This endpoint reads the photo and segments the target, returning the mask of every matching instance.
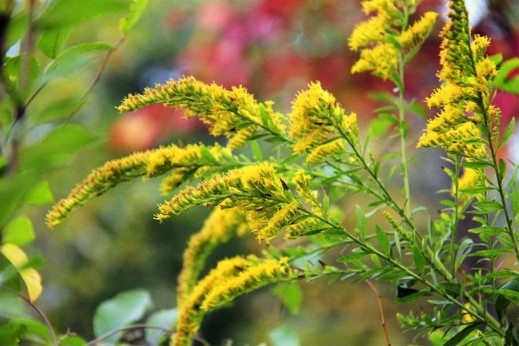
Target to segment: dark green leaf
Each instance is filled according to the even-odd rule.
[[[496,201],[481,201],[479,202],[474,203],[475,208],[476,207],[482,212],[489,213],[504,209],[502,205]]]
[[[492,167],[492,162],[480,161],[478,162],[463,162],[462,165],[463,167],[475,169],[483,168],[488,167]]]
[[[141,319],[144,315],[152,306],[151,298],[148,292],[142,289],[131,290],[119,294],[113,298],[100,304],[95,313],[94,320],[94,334],[98,337],[110,331],[130,324]],[[122,334],[121,332],[104,339],[108,342],[115,343],[121,338]]]
[[[475,330],[480,324],[480,322],[476,322],[476,323],[471,324],[466,327],[459,332],[446,342],[443,346],[454,346],[461,345],[463,340]]]

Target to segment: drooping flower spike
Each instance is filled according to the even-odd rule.
[[[184,77],[177,81],[171,80],[164,84],[158,84],[153,88],[146,88],[143,94],[129,95],[118,108],[120,112],[137,110],[152,104],[162,104],[166,106],[185,110],[186,118],[197,117],[210,126],[210,133],[215,136],[225,135],[229,139],[229,148],[233,149],[242,148],[256,134],[263,129],[284,137],[286,130],[286,119],[279,113],[272,110],[273,102],[258,103],[250,93],[243,87],[233,87],[230,91],[217,84],[207,84],[197,80],[193,77]]]
[[[64,199],[57,203],[47,215],[47,223],[51,228],[62,222],[73,210],[121,183],[141,177],[145,179],[159,176],[169,171],[173,171],[177,175],[176,182],[180,181],[189,173],[196,177],[204,172],[206,168],[217,165],[218,161],[229,155],[229,150],[218,145],[208,148],[201,144],[195,144],[182,147],[174,145],[136,153],[120,159],[110,161],[101,167],[95,170]],[[214,160],[209,160],[203,151],[208,151]],[[166,191],[170,189],[171,181],[167,185]]]

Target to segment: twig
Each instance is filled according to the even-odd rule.
[[[23,300],[35,310],[45,323],[50,333],[52,340],[52,342],[54,346],[58,346],[58,344],[53,328],[48,319],[41,309],[36,306],[32,301],[23,295],[9,288],[2,286],[0,286],[0,290],[1,289],[16,295]]]
[[[119,332],[124,331],[143,328],[144,329],[152,329],[159,330],[165,333],[174,334],[174,331],[172,330],[157,326],[150,325],[142,323],[137,323],[139,324],[135,324],[118,328],[108,332],[97,338],[88,342],[83,346],[91,346],[95,345],[99,342]],[[211,346],[208,341],[198,336],[194,336],[193,339],[201,343],[205,346]]]
[[[119,46],[126,40],[126,35],[123,35],[114,45],[114,47],[107,52],[95,76],[87,89],[81,98],[78,104],[74,109],[67,117],[63,125],[66,126],[75,114],[82,106],[90,93],[94,88],[99,81],[103,72],[106,67],[109,60],[114,51],[116,51]]]
[[[381,318],[381,325],[382,325],[387,344],[387,346],[391,346],[391,344],[386,326],[385,317],[383,308],[381,295],[373,284],[368,280],[366,280],[366,282],[374,293],[377,295],[378,304],[380,312]]]

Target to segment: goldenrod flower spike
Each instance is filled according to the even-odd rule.
[[[201,231],[193,235],[190,239],[187,247],[183,255],[183,266],[178,278],[177,297],[178,306],[181,306],[194,287],[204,266],[206,259],[214,248],[220,244],[227,242],[233,234],[243,234],[243,230],[240,226],[244,224],[244,220],[236,208],[224,209],[216,208],[206,220]]]
[[[434,12],[426,12],[419,20],[415,22],[409,27],[398,37],[398,41],[402,48],[407,49],[411,49],[423,43],[428,36],[431,32],[436,22],[437,16],[438,18],[438,13]]]
[[[206,84],[191,77],[185,77],[177,81],[171,80],[164,84],[157,84],[154,89],[146,88],[143,94],[129,95],[118,108],[120,112],[137,110],[152,104],[161,104],[179,109],[184,109],[186,118],[198,117],[205,123],[211,126],[210,133],[215,136],[223,135],[231,139],[230,147],[234,149],[245,146],[252,136],[258,132],[262,127],[268,127],[269,131],[285,136],[285,120],[283,116],[272,109],[273,102],[269,101],[262,104],[258,103],[250,93],[243,87],[233,87],[230,91],[217,84]],[[266,119],[269,124],[264,124]]]
[[[342,146],[345,142],[341,140],[332,142],[342,136],[346,136],[352,144],[358,142],[358,130],[356,114],[345,115],[343,110],[337,102],[334,96],[329,92],[324,90],[319,82],[311,82],[307,90],[300,92],[292,103],[292,111],[289,116],[292,121],[292,126],[290,130],[290,136],[295,140],[294,149],[297,153],[306,152],[310,154],[307,158],[307,162],[318,163],[323,161],[323,155],[328,154],[336,155],[346,151],[346,147]],[[313,155],[311,153],[322,145],[326,146]]]
[[[411,8],[416,7],[416,2],[397,0],[364,0],[361,6],[367,15],[375,13],[372,17],[356,26],[348,40],[348,44],[351,50],[357,51],[361,48],[360,59],[352,66],[351,73],[370,72],[386,81],[394,74],[398,74],[399,50],[408,51],[422,44],[433,29],[437,16],[435,12],[427,12],[417,21],[408,27],[403,27],[403,23],[407,23],[404,17],[408,15]]]
[[[201,152],[208,149],[216,160],[228,155],[228,150],[217,145],[209,149],[200,144],[194,144],[183,148],[173,145],[138,153],[119,159],[110,161],[101,167],[95,170],[64,199],[59,202],[47,215],[47,222],[50,227],[56,226],[76,208],[86,203],[90,200],[123,182],[132,180],[139,177],[148,178],[159,176],[170,170],[187,168],[191,171],[200,169],[206,166],[214,166],[216,162],[209,162]]]
[[[230,277],[226,280],[220,282],[215,285],[211,289],[206,295],[201,305],[201,309],[208,311],[220,307],[242,295],[262,287],[285,280],[295,278],[295,275],[292,273],[288,264],[288,258],[285,257],[279,260],[264,260],[255,265],[251,266],[240,272],[234,277]]]
[[[441,147],[449,153],[463,156],[470,160],[484,160],[488,157],[483,139],[477,125],[482,124],[489,127],[490,134],[499,131],[494,131],[501,113],[497,107],[490,105],[490,100],[492,96],[492,79],[498,74],[495,66],[485,55],[491,40],[483,36],[477,36],[472,40],[466,8],[462,0],[449,1],[450,12],[448,14],[449,19],[441,33],[443,40],[441,45],[440,60],[442,68],[438,73],[439,79],[445,82],[426,100],[429,107],[437,107],[441,110],[434,119],[429,122],[426,132],[419,140],[418,147]]]
[[[171,346],[188,346],[192,345],[192,338],[197,332],[200,327],[201,321],[206,311],[199,309],[206,295],[217,283],[230,277],[254,264],[256,259],[253,255],[246,258],[239,256],[233,258],[223,260],[218,263],[216,268],[212,269],[203,279],[199,281],[193,290],[186,299],[184,299],[179,307],[179,318],[176,326],[176,330],[171,342]]]

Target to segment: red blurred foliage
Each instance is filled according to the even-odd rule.
[[[190,134],[204,127],[196,118],[184,119],[182,111],[167,108],[162,105],[152,105],[134,113],[130,113],[119,119],[112,128],[110,135],[110,147],[116,152],[128,152],[145,150],[156,146],[164,141],[172,133]]]

